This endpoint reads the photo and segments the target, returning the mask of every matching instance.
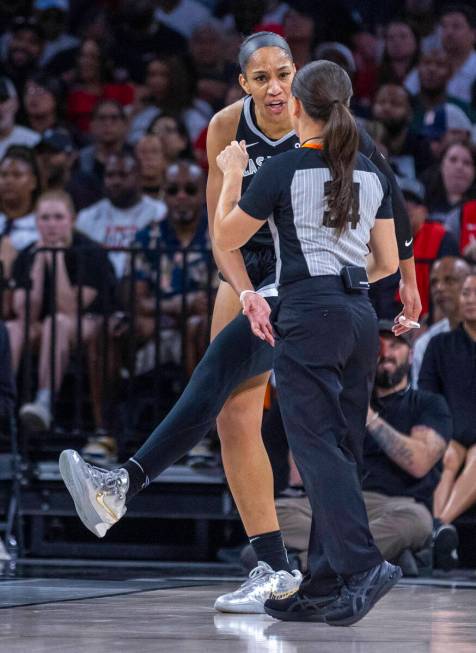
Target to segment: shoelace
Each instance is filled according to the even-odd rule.
[[[245,587],[260,579],[262,577],[275,573],[269,566],[259,565],[250,571],[248,579],[243,583],[242,583],[241,587]]]
[[[96,486],[109,494],[118,494],[120,497],[122,493],[120,485],[121,485],[116,473],[113,471],[106,471],[102,469],[86,463],[87,470]]]

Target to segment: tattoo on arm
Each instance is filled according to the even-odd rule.
[[[414,463],[414,453],[409,442],[409,438],[402,435],[395,429],[382,419],[378,417],[368,428],[369,432],[389,458],[405,470],[410,472]]]

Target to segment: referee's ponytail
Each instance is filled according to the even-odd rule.
[[[329,166],[332,176],[327,197],[328,208],[339,235],[344,231],[350,218],[358,212],[357,199],[354,193],[353,180],[353,169],[359,141],[356,123],[348,108],[348,104],[352,94],[352,85],[349,77],[343,68],[332,62],[324,60],[319,60],[308,64],[298,71],[292,83],[292,94],[300,100],[306,113],[314,120],[325,122],[323,135],[324,147],[324,155]]]

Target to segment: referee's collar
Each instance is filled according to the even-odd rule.
[[[321,143],[305,143],[300,147],[304,148],[308,148],[318,150],[323,150],[323,144]]]

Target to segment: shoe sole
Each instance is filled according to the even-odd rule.
[[[220,606],[215,603],[214,608],[217,612],[228,614],[264,614],[265,610],[263,605],[259,604],[254,605],[250,604],[239,606],[239,605],[228,607]]]
[[[362,610],[348,618],[340,620],[329,621],[326,619],[326,623],[331,626],[349,626],[354,624],[361,620],[376,604],[380,600],[395,586],[402,577],[402,571],[398,566],[392,576],[388,578],[386,582],[376,591],[374,596],[371,595],[366,602]]]
[[[288,611],[290,612],[270,609],[265,607],[264,609],[265,613],[274,618],[281,621],[308,622],[321,623],[325,623],[325,614],[317,616],[310,613],[303,613]]]
[[[87,529],[99,538],[104,537],[104,535],[100,535],[96,529],[96,525],[98,522],[102,523],[99,514],[89,506],[89,510],[83,510],[84,496],[87,496],[87,490],[78,478],[74,466],[70,461],[71,454],[64,450],[60,455],[59,462],[60,473],[67,488],[72,498],[79,518]],[[91,520],[91,515],[95,516]]]

